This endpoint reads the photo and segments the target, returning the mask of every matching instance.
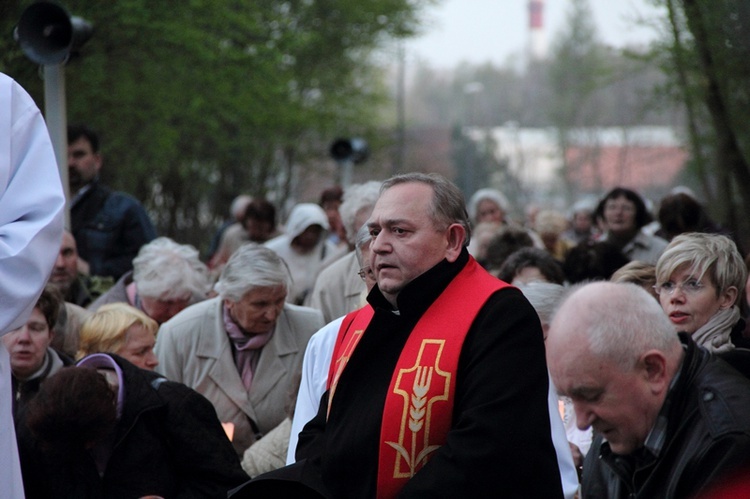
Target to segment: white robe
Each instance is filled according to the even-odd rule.
[[[65,201],[56,160],[47,128],[39,110],[29,95],[12,79],[0,73],[0,335],[17,328],[26,322],[49,276],[61,244]],[[9,356],[4,347],[0,346],[0,480],[4,498],[24,498],[11,407],[11,381]]]

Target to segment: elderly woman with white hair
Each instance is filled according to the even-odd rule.
[[[319,311],[285,302],[290,286],[289,272],[282,259],[269,248],[249,243],[237,249],[224,267],[215,288],[219,296],[189,307],[161,326],[155,350],[159,363],[157,370],[169,379],[183,383],[199,392],[212,402],[220,419],[229,429],[236,452],[240,455],[258,438],[278,425],[286,416],[285,407],[294,376],[299,370],[306,345],[311,335],[325,324]]]
[[[502,224],[506,222],[505,217],[509,209],[509,204],[507,199],[501,192],[496,189],[490,188],[484,188],[476,191],[471,197],[467,207],[468,213],[473,226],[483,222],[490,222],[498,224]]]
[[[740,340],[744,324],[740,316],[739,303],[742,297],[741,291],[745,285],[747,272],[743,259],[733,241],[724,235],[701,233],[688,233],[674,237],[656,263],[656,283],[654,287],[659,297],[660,304],[674,326],[676,332],[688,332],[697,344],[713,352],[725,353],[735,349],[735,341]]]
[[[509,204],[506,197],[498,190],[491,188],[481,188],[474,193],[467,204],[467,209],[472,228],[476,229],[470,241],[468,248],[469,253],[480,261],[484,261],[487,247],[490,239],[498,232],[500,228],[507,223],[506,216],[509,209]]]
[[[160,324],[166,321],[189,305],[205,299],[209,288],[208,268],[199,260],[199,252],[192,245],[180,244],[166,237],[159,237],[142,247],[133,262],[133,271],[125,274],[109,291],[98,298],[88,309],[95,312],[104,304],[124,302],[140,310]]]

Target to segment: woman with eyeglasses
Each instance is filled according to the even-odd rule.
[[[687,233],[675,237],[658,260],[656,267],[656,283],[654,287],[662,307],[677,331],[689,333],[697,344],[715,353],[730,352],[744,340],[741,335],[744,328],[744,322],[741,318],[739,304],[747,273],[743,259],[734,242],[726,236],[706,233]]]

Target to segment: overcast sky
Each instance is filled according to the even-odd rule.
[[[407,58],[424,60],[436,68],[451,68],[463,61],[474,63],[492,62],[501,66],[511,58],[525,57],[529,39],[528,28],[527,0],[441,0],[439,5],[426,11],[427,25],[425,35],[406,43]],[[640,16],[653,17],[657,11],[645,0],[589,0],[597,27],[599,37],[605,43],[618,47],[640,43],[645,43],[654,38],[653,30],[635,26],[634,19]],[[551,42],[564,25],[570,6],[570,0],[545,0],[544,21],[547,41]]]

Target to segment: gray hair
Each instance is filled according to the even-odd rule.
[[[159,237],[141,247],[133,262],[133,280],[136,284],[139,295],[151,298],[162,299],[182,299],[189,294],[192,302],[199,301],[205,298],[210,286],[207,267],[199,258],[199,251],[191,245],[179,244],[167,237]]]
[[[543,326],[549,325],[555,310],[565,294],[565,287],[559,284],[539,281],[535,281],[517,286],[534,308]]]
[[[283,286],[288,291],[291,287],[291,278],[285,262],[271,249],[254,243],[246,243],[241,246],[230,258],[224,267],[218,280],[214,287],[215,291],[224,299],[237,302],[247,293],[255,288]]]
[[[362,248],[370,244],[372,237],[370,233],[369,228],[366,223],[359,228],[356,234],[355,241],[355,253],[358,263],[362,268],[363,264]]]
[[[377,181],[369,181],[361,184],[353,184],[349,186],[344,190],[343,201],[339,209],[342,223],[346,231],[347,238],[349,243],[356,246],[356,234],[360,227],[355,225],[357,221],[357,214],[366,209],[372,210],[379,196],[381,183]]]
[[[698,280],[707,273],[719,296],[731,287],[735,287],[738,291],[734,306],[742,299],[747,276],[747,269],[735,243],[729,238],[720,234],[697,233],[686,233],[677,236],[670,242],[660,257],[656,265],[656,280],[658,284],[668,281],[676,270],[685,265],[689,266],[691,274]]]
[[[398,184],[411,183],[421,183],[430,186],[433,191],[432,201],[430,207],[430,217],[436,226],[458,223],[465,229],[464,247],[469,245],[471,234],[471,227],[463,195],[457,186],[439,174],[433,173],[407,173],[392,177],[383,182],[380,190],[381,194],[388,189]]]
[[[592,216],[596,210],[598,200],[592,197],[589,197],[579,200],[573,204],[568,213],[568,218],[572,219],[576,213],[585,213]]]
[[[478,206],[482,201],[487,200],[494,202],[503,213],[508,213],[510,205],[507,199],[499,190],[491,188],[483,188],[476,191],[472,196],[468,204],[468,211],[471,221],[476,222],[477,212]]]
[[[595,282],[574,287],[566,296],[553,318],[553,330],[557,325],[559,316],[570,321],[572,314],[580,320],[582,325],[578,330],[586,337],[590,353],[598,358],[608,359],[623,372],[632,370],[643,353],[652,349],[667,353],[671,351],[679,341],[673,326],[657,301],[640,286],[629,283]],[[579,348],[571,344],[570,348]]]
[[[241,220],[249,203],[253,201],[252,197],[246,194],[240,194],[234,198],[231,204],[230,209],[230,213],[235,220]]]

